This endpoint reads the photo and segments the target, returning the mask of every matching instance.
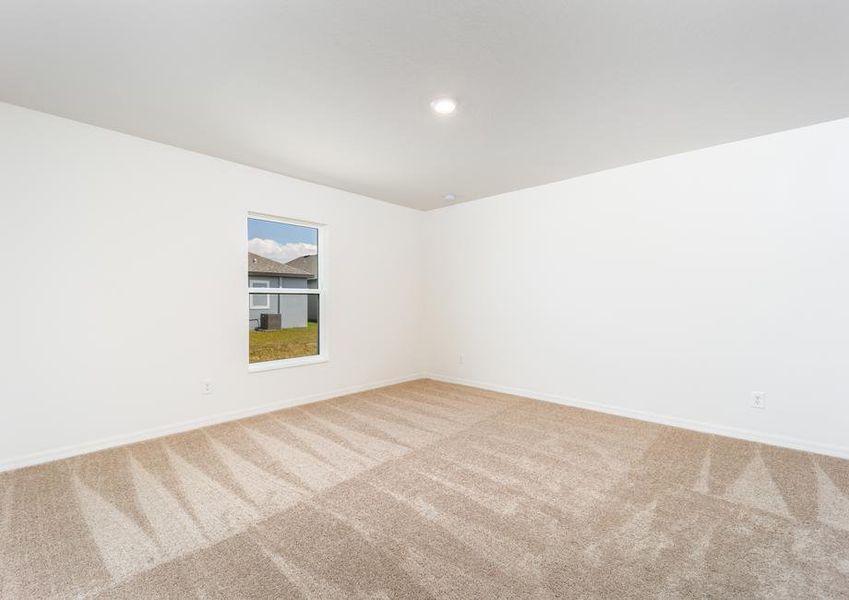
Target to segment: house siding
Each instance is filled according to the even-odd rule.
[[[249,318],[248,325],[250,330],[259,326],[261,314],[281,314],[282,328],[307,327],[309,309],[308,305],[310,298],[306,295],[270,295],[270,308],[262,309],[255,309],[249,308]],[[249,286],[253,288],[256,281],[267,282],[269,287],[298,288],[305,287],[306,280],[302,278],[296,278],[272,276],[249,275]],[[317,302],[316,304],[316,316],[317,314]]]
[[[307,297],[308,309],[308,320],[312,322],[318,322],[319,308],[319,295],[311,295]],[[318,279],[312,279],[307,282],[307,287],[310,289],[318,289]]]

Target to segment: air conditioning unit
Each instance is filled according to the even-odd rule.
[[[264,313],[260,315],[260,330],[280,330],[282,327],[282,315],[274,313]]]

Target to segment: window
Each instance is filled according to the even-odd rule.
[[[249,294],[250,304],[250,309],[269,309],[271,306],[271,296],[267,294]],[[270,287],[270,282],[266,280],[249,280],[249,286],[253,288],[266,288]]]
[[[248,307],[249,365],[251,370],[263,370],[326,360],[326,346],[319,323],[322,304],[326,298],[323,292],[324,276],[320,271],[321,260],[319,250],[322,234],[322,227],[271,217],[250,215],[248,219]]]

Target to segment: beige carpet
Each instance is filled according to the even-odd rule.
[[[5,598],[481,598],[849,598],[849,462],[677,429],[453,385],[418,381],[0,475],[0,597]]]

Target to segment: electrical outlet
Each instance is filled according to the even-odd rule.
[[[202,381],[202,394],[206,395],[210,395],[213,391],[212,386],[212,381],[208,379]]]
[[[766,394],[763,392],[752,392],[751,397],[751,404],[752,408],[761,409],[766,409]]]
[[[464,360],[465,360],[464,354],[460,353],[458,359],[460,365],[464,364]]]

